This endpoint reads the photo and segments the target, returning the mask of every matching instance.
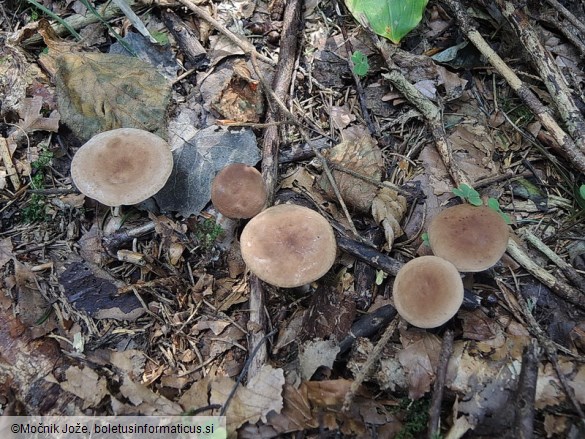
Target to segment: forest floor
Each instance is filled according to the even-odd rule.
[[[109,2],[81,0],[8,0],[0,6],[0,415],[226,415],[229,437],[278,437],[585,437],[585,4],[577,1],[522,2],[445,0],[428,2],[418,25],[395,45],[358,23],[341,1],[291,1],[121,0]],[[317,210],[334,227],[338,248],[336,261],[325,276],[303,287],[284,289],[265,284],[247,269],[240,252],[239,235],[248,220],[228,220],[210,204],[210,185],[218,170],[238,161],[261,169],[270,204],[295,203]],[[492,268],[463,274],[464,300],[456,315],[438,328],[421,329],[407,323],[395,311],[392,284],[402,265],[430,252],[428,226],[438,213],[458,203],[487,204],[510,224],[507,251]],[[150,200],[113,210],[79,191],[71,178],[71,162],[77,150],[96,133],[120,127],[142,128],[166,139],[173,151],[174,169],[165,187]]]

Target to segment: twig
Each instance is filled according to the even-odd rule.
[[[523,249],[511,237],[508,242],[507,251],[518,263],[537,279],[549,288],[560,297],[585,310],[585,303],[583,294],[573,288],[568,284],[562,280],[555,277],[543,268],[538,265],[531,256],[527,255]]]
[[[214,18],[206,11],[198,6],[191,0],[177,0],[201,18],[209,23],[217,30],[229,39],[234,44],[244,51],[245,54],[249,56],[253,53],[262,61],[272,66],[276,66],[276,61],[257,52],[253,45],[243,37],[235,34],[228,29],[221,23]],[[163,0],[156,0],[157,5],[166,2]]]
[[[462,31],[466,36],[486,58],[490,63],[504,78],[515,92],[534,114],[543,127],[548,130],[554,139],[564,151],[569,161],[581,172],[585,173],[585,154],[576,146],[574,142],[563,130],[534,93],[530,89],[514,72],[491,47],[477,30],[471,23],[469,17],[458,0],[441,0],[453,11]]]
[[[453,331],[447,330],[444,335],[437,370],[429,412],[428,435],[429,439],[435,439],[440,432],[440,416],[447,371],[447,365],[452,354],[454,337]]]
[[[403,94],[406,99],[420,111],[427,121],[431,129],[431,133],[435,141],[435,145],[444,164],[456,185],[466,184],[473,187],[473,184],[467,176],[459,167],[453,159],[451,145],[444,128],[441,118],[441,110],[427,98],[417,89],[404,76],[392,59],[394,54],[400,49],[391,45],[384,40],[376,36],[372,35],[374,42],[384,58],[387,65],[390,71],[385,77]]]
[[[343,251],[370,265],[391,275],[395,276],[404,264],[398,260],[394,259],[389,256],[366,244],[352,240],[340,234],[336,234],[338,247]]]
[[[390,340],[394,333],[398,324],[398,319],[394,319],[388,326],[378,342],[368,357],[362,368],[351,384],[349,389],[345,396],[342,411],[348,411],[350,408],[356,393],[361,385],[368,376],[373,366],[379,359],[385,347]]]
[[[244,377],[248,371],[251,366],[252,362],[259,352],[260,348],[264,346],[269,337],[273,336],[278,331],[275,328],[273,331],[265,335],[260,341],[249,355],[231,391],[223,405],[220,415],[224,417],[229,405]]]
[[[559,113],[575,143],[581,151],[585,153],[585,121],[572,96],[565,78],[550,53],[540,41],[526,14],[512,2],[501,0],[496,0],[503,14],[511,24],[535,66],[559,112]]]
[[[556,0],[546,0],[546,2],[556,9],[582,33],[585,35],[585,25],[567,9],[560,3]]]
[[[534,424],[535,408],[534,406],[538,373],[539,358],[538,357],[538,345],[535,339],[531,339],[529,344],[525,346],[522,357],[522,367],[518,382],[515,405],[514,437],[520,439],[532,439],[534,432]]]
[[[550,248],[536,236],[525,228],[518,231],[518,234],[531,244],[548,258],[556,265],[560,268],[564,275],[579,289],[585,293],[585,278],[580,274],[569,264],[561,258]]]
[[[562,35],[574,45],[581,54],[581,58],[585,58],[585,44],[577,36],[577,31],[575,27],[568,23],[564,22],[562,23],[555,17],[542,13],[537,16],[538,20],[539,20],[552,26],[558,30]]]
[[[10,153],[9,144],[6,138],[0,136],[0,157],[4,163],[7,173],[7,174],[16,192],[21,188],[21,182],[16,168],[13,163],[11,154]]]

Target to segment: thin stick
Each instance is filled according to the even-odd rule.
[[[573,288],[565,282],[557,278],[541,267],[535,262],[533,258],[526,254],[522,248],[511,238],[508,241],[507,251],[518,263],[537,279],[553,291],[557,295],[582,309],[585,309],[585,302],[581,293]]]
[[[512,2],[501,0],[496,0],[503,14],[514,29],[536,68],[558,110],[560,115],[575,143],[581,151],[585,153],[585,121],[572,96],[566,81],[557,64],[549,52],[540,41],[526,14]]]
[[[585,293],[585,278],[570,265],[561,258],[549,247],[536,236],[525,228],[518,231],[518,234],[531,244],[548,258],[556,265],[558,266],[565,275],[574,285]]]
[[[437,370],[429,412],[430,414],[428,428],[428,435],[429,439],[433,439],[437,437],[440,432],[440,416],[447,371],[447,365],[452,354],[454,337],[453,331],[447,330],[444,335],[441,349],[439,362]]]
[[[576,146],[574,142],[563,130],[534,93],[530,89],[514,72],[491,47],[485,40],[481,34],[471,24],[470,19],[466,12],[458,0],[442,0],[453,11],[461,29],[466,36],[486,58],[490,63],[504,78],[515,92],[530,109],[541,124],[545,128],[564,151],[568,159],[580,172],[585,173],[585,154]]]
[[[379,360],[384,348],[390,340],[394,333],[398,324],[398,319],[395,318],[388,326],[380,339],[368,357],[362,368],[351,384],[349,389],[345,396],[342,411],[349,411],[354,398],[357,391],[361,385],[368,376],[375,363]]]
[[[574,15],[560,3],[556,0],[545,0],[556,9],[581,32],[585,35],[585,25]]]
[[[248,41],[242,37],[235,34],[225,27],[224,25],[214,18],[206,11],[198,6],[192,0],[177,0],[182,4],[204,20],[211,24],[216,29],[225,36],[233,43],[243,50],[245,54],[249,56],[253,53],[262,61],[270,65],[275,66],[277,62],[257,52],[254,46]],[[162,2],[160,0],[156,0],[157,5]]]
[[[539,361],[538,350],[538,345],[535,339],[531,339],[530,343],[524,348],[522,359],[522,367],[519,378],[516,396],[514,428],[514,437],[520,439],[532,439],[534,432],[534,424],[535,408],[534,406],[537,382]]]
[[[444,164],[457,187],[463,184],[473,187],[473,184],[467,176],[458,166],[453,159],[451,144],[446,134],[441,118],[441,110],[435,105],[408,81],[401,72],[393,60],[393,56],[399,49],[390,45],[385,40],[381,39],[376,36],[372,36],[377,47],[380,51],[390,71],[386,76],[392,83],[404,96],[413,105],[422,113],[430,126],[432,135],[435,141],[436,148]]]
[[[21,188],[21,182],[16,168],[12,160],[12,157],[10,153],[9,144],[6,138],[0,136],[0,157],[4,163],[7,171],[7,174],[16,192]]]

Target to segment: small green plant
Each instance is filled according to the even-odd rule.
[[[195,237],[199,243],[200,247],[205,251],[210,250],[217,239],[223,230],[213,219],[206,219],[201,223],[199,224],[195,232]]]
[[[411,439],[421,437],[421,433],[426,430],[429,416],[430,400],[429,398],[424,398],[414,401],[404,397],[394,411],[398,412],[402,412],[406,411],[401,431],[394,437],[397,439]]]
[[[163,46],[169,44],[169,37],[167,33],[165,32],[158,31],[154,31],[152,32],[151,33],[152,37],[157,41],[157,43]]]
[[[476,190],[469,186],[465,184],[461,184],[458,188],[453,189],[452,192],[457,196],[461,197],[465,201],[475,206],[480,206],[484,204],[479,194]],[[498,200],[494,198],[488,198],[486,205],[500,214],[507,224],[511,224],[511,220],[509,216],[501,210]]]
[[[352,53],[351,60],[353,64],[353,70],[356,75],[360,77],[365,77],[369,70],[369,65],[367,56],[359,50]]]
[[[428,232],[424,232],[421,236],[422,241],[425,246],[430,247],[429,235]]]
[[[22,213],[24,222],[29,223],[40,221],[44,221],[46,216],[46,200],[44,196],[40,194],[32,194],[26,206],[23,208]],[[31,189],[44,189],[45,169],[50,163],[53,157],[53,153],[45,149],[43,149],[36,160],[31,163],[31,168],[36,172],[32,175],[30,185]]]
[[[478,192],[471,187],[465,184],[461,184],[458,188],[453,189],[452,192],[457,196],[461,197],[465,201],[475,206],[479,206],[483,204],[480,196]]]
[[[585,185],[581,185],[579,191],[580,196],[584,201],[585,199]]]

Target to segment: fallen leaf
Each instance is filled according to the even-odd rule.
[[[65,54],[57,59],[57,72],[55,77],[58,107],[63,123],[68,126],[79,139],[85,141],[100,132],[122,127],[143,129],[155,133],[164,138],[166,137],[166,117],[167,107],[170,101],[171,84],[150,65],[139,59],[126,56],[100,53],[80,53],[78,54]]]
[[[317,369],[322,366],[332,368],[336,358],[340,350],[339,346],[333,340],[312,340],[304,343],[300,346],[299,361],[300,362],[301,376],[304,380],[309,380]]]
[[[327,159],[338,166],[366,176],[377,181],[381,181],[383,160],[382,154],[374,139],[370,136],[365,128],[360,127],[359,133],[352,133],[351,137],[345,139],[339,144],[323,154]],[[377,191],[376,186],[341,171],[333,170],[333,175],[343,199],[350,207],[359,212],[368,212]],[[319,187],[324,191],[330,199],[337,200],[326,174],[323,173],[318,180]]]
[[[279,414],[283,407],[282,389],[285,383],[283,369],[273,369],[270,365],[264,365],[256,375],[250,379],[246,387],[238,385],[226,411],[228,436],[233,436],[237,428],[246,422],[255,423],[260,420],[267,422],[266,416],[269,412],[274,411]],[[210,404],[224,404],[235,386],[235,382],[231,378],[223,377],[211,382],[211,389]]]
[[[406,372],[409,384],[409,398],[414,400],[422,397],[426,392],[430,391],[430,387],[435,378],[435,370],[438,363],[441,346],[441,340],[436,336],[427,332],[411,334],[404,330],[401,335],[405,348],[397,354],[398,360]],[[409,338],[414,335],[416,342]]]
[[[156,194],[155,198],[162,211],[177,211],[179,215],[186,217],[199,214],[209,201],[211,193],[211,183],[216,173],[231,163],[244,163],[254,166],[260,158],[255,136],[251,129],[228,129],[215,126],[211,126],[196,133],[193,138],[186,140],[185,145],[173,151],[174,166],[172,173],[163,189]]]
[[[135,414],[137,410],[139,414],[150,416],[163,416],[167,415],[174,416],[180,415],[183,411],[180,405],[171,401],[163,396],[155,393],[147,387],[132,380],[125,374],[122,379],[122,384],[120,387],[120,391],[123,396],[129,399],[136,408],[130,409],[121,405],[113,399],[112,404],[115,413],[119,415],[128,414]]]
[[[4,238],[0,239],[0,269],[7,263],[11,260],[15,260],[15,256],[13,252],[13,247],[12,243],[11,238],[7,237],[9,238]]]
[[[81,368],[74,366],[70,366],[65,372],[66,380],[59,384],[64,390],[74,394],[83,400],[83,409],[92,408],[96,407],[105,396],[109,394],[107,387],[107,379],[99,376],[95,371],[88,367]]]

